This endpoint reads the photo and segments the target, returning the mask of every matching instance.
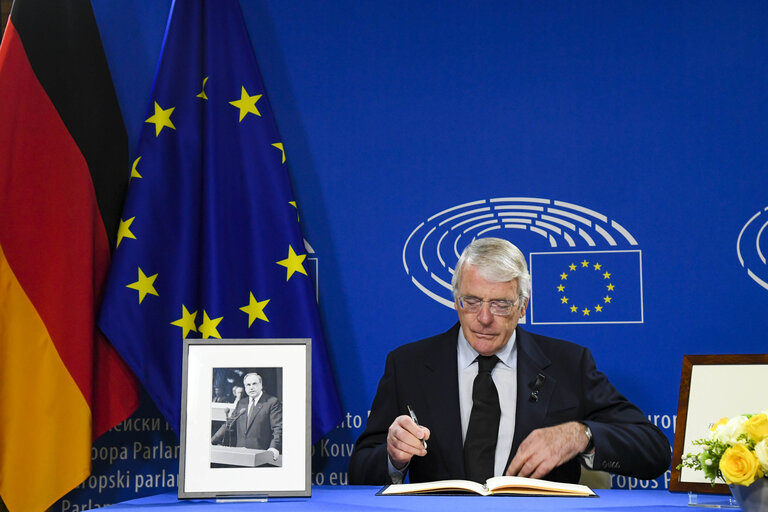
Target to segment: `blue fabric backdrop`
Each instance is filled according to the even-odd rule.
[[[683,354],[766,352],[768,278],[766,230],[768,199],[768,5],[764,2],[453,2],[279,1],[249,0],[240,2],[283,140],[305,235],[317,258],[321,314],[346,416],[343,424],[315,447],[315,483],[344,483],[349,447],[360,433],[389,349],[446,329],[456,320],[455,312],[444,304],[455,252],[480,233],[508,237],[534,258],[534,309],[538,298],[544,316],[547,272],[536,274],[537,266],[570,264],[545,258],[548,253],[576,252],[577,262],[619,254],[636,255],[620,272],[633,295],[609,323],[544,320],[561,317],[526,318],[527,329],[590,346],[602,371],[672,437]],[[118,2],[92,0],[134,150],[144,119],[170,2],[139,0]],[[86,487],[71,496],[68,511],[91,499],[109,502],[153,490]],[[97,473],[114,474],[120,464],[144,464],[130,475],[175,470],[173,459],[139,461],[129,455],[122,461],[97,460]],[[169,432],[160,432],[149,442],[176,442]],[[138,433],[124,433],[105,443],[119,444]],[[642,484],[615,478],[618,487]],[[642,486],[664,488],[665,478]],[[156,415],[148,404],[139,414]]]

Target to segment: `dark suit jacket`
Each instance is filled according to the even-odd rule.
[[[252,412],[250,422],[247,420],[248,396],[241,398],[231,416],[236,419],[233,426],[236,431],[236,446],[258,449],[276,448],[282,454],[282,408],[278,399],[263,392]],[[211,441],[215,444],[223,440],[226,427],[226,423],[214,435]]]
[[[516,424],[507,466],[523,440],[534,429],[578,420],[589,426],[593,434],[595,452],[593,468],[644,479],[656,478],[670,466],[670,446],[666,436],[610,384],[605,375],[598,371],[590,351],[576,344],[530,333],[517,327],[518,361]],[[349,466],[350,484],[382,485],[388,482],[386,440],[388,428],[397,416],[407,414],[407,404],[413,408],[422,424],[431,430],[426,457],[412,457],[408,470],[411,482],[465,478],[458,390],[457,343],[459,323],[445,333],[397,348],[388,355],[384,373],[379,385],[364,432],[357,441]],[[577,457],[552,471],[545,479],[576,483],[580,476],[580,464]],[[536,401],[530,398],[538,374],[545,376]]]

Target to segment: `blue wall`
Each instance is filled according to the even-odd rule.
[[[527,317],[527,329],[588,345],[614,384],[660,424],[672,440],[683,354],[766,352],[768,282],[768,243],[760,230],[768,218],[768,87],[768,5],[764,2],[464,2],[270,1],[242,0],[242,7],[286,149],[306,236],[318,256],[320,305],[348,421],[315,450],[315,482],[344,481],[347,457],[341,455],[359,434],[354,418],[365,419],[388,351],[403,343],[443,331],[455,321],[455,312],[423,292],[411,279],[439,295],[440,284],[428,275],[441,264],[431,261],[422,277],[418,252],[404,251],[409,235],[431,216],[460,205],[500,198],[540,198],[551,210],[557,200],[602,214],[592,218],[592,246],[576,231],[574,246],[529,229],[502,229],[486,233],[508,238],[529,252],[633,250],[642,255],[636,278],[642,279],[642,322],[535,324]],[[153,0],[93,1],[133,148],[143,122],[170,2]],[[85,489],[70,496],[69,511],[95,496],[94,503],[115,501],[139,491],[124,489]],[[613,245],[594,226],[614,227],[619,223],[632,240],[619,234]],[[146,468],[176,470],[170,460],[147,460]],[[115,473],[116,467],[96,458],[97,471]],[[171,432],[148,434],[175,443]],[[458,243],[461,249],[474,233],[468,232]],[[643,485],[665,487],[664,479]],[[409,244],[427,234],[419,229]]]

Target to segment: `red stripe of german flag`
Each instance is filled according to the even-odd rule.
[[[127,139],[89,0],[68,1],[16,0],[0,49],[0,310],[0,495],[10,512],[43,511],[89,475],[91,440],[129,415],[138,404],[137,387],[129,370],[94,325],[110,256],[129,173]]]

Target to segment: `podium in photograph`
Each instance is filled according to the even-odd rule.
[[[277,460],[273,459],[272,453],[267,450],[253,449],[242,447],[234,447],[213,445],[211,448],[211,463],[246,467],[273,466],[278,467],[282,465],[282,455],[278,456]]]

